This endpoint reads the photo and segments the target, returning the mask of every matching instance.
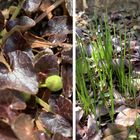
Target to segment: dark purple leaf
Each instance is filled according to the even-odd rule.
[[[32,54],[30,46],[27,44],[26,40],[25,40],[20,32],[15,32],[10,36],[8,37],[4,44],[3,49],[3,50],[6,55],[10,52],[12,52],[18,50],[24,51],[28,53],[30,57],[33,57],[33,54]]]
[[[4,17],[2,13],[1,12],[0,10],[0,32],[4,27]]]
[[[26,93],[32,94],[36,94],[38,91],[38,85],[36,73],[35,74],[34,70],[31,59],[30,59],[26,53],[18,50],[17,51],[8,53],[8,54],[10,61],[11,71],[8,71],[6,67],[3,67],[5,66],[1,64],[2,67],[0,67],[0,89],[6,89],[6,88],[20,91]],[[2,70],[3,72],[3,73],[1,72]]]
[[[49,54],[50,55],[46,54],[42,56],[35,62],[35,70],[36,68],[37,72],[41,72],[46,74],[49,75],[55,75],[56,74],[57,75],[59,73],[58,68],[59,66],[57,62],[57,57],[56,56],[52,54],[53,55]]]
[[[54,19],[49,20],[47,29],[43,34],[43,36],[47,36],[51,37],[51,40],[53,43],[54,41],[57,42],[55,41],[60,42],[61,40],[61,42],[65,41],[66,37],[67,34],[71,34],[72,33],[72,29],[71,26],[72,28],[71,24],[72,26],[72,21],[69,20],[71,19],[66,16],[57,16],[53,18]],[[53,41],[52,39],[53,37],[54,39]],[[56,37],[56,40],[55,39]]]
[[[68,138],[64,137],[60,134],[57,133],[53,135],[52,140],[72,140],[72,138]]]
[[[67,35],[65,34],[59,34],[55,35],[52,35],[48,37],[48,41],[55,43],[60,42],[65,42],[67,37]]]
[[[69,49],[64,49],[61,54],[62,59],[62,63],[65,63],[72,64],[72,53],[73,53],[71,48]]]
[[[19,140],[17,138],[13,132],[10,126],[7,124],[1,121],[0,122],[0,140]]]
[[[9,71],[5,64],[4,64],[0,62],[0,73],[5,74],[9,72]]]
[[[42,1],[43,0],[26,0],[24,4],[23,3],[23,8],[25,12],[35,12],[39,7]]]
[[[5,90],[0,90],[0,111],[1,109],[0,113],[0,117],[7,118],[10,120],[13,120],[17,114],[16,114],[15,110],[24,110],[26,108],[26,104],[23,100],[22,96],[21,96],[20,92],[12,90],[7,90],[7,89]]]
[[[65,119],[70,121],[71,123],[72,121],[72,102],[68,99],[62,96],[59,96],[59,98],[50,98],[49,100],[49,104],[51,107],[54,113],[55,112],[57,114],[58,114],[64,117]]]
[[[9,20],[7,23],[6,27],[7,31],[9,31],[14,27],[16,26],[19,30],[24,31],[28,30],[29,29],[34,26],[35,26],[35,21],[32,19],[26,16],[22,16],[22,17],[12,20]]]
[[[28,115],[24,114],[20,114],[15,120],[12,125],[12,127],[11,125],[12,129],[16,135],[20,140],[35,140],[34,129],[33,131],[34,124],[32,118]]]
[[[65,137],[71,137],[72,135],[72,129],[71,124],[62,117],[60,115],[51,113],[49,112],[42,112],[39,116],[39,120],[45,128],[52,132],[52,133],[56,133],[60,134]]]
[[[61,73],[63,82],[63,90],[65,97],[71,97],[72,93],[72,65],[70,64],[63,64],[61,69]]]
[[[72,49],[66,49],[64,50],[63,50],[61,54],[62,60],[61,73],[63,81],[63,90],[65,97],[71,97],[72,93]]]

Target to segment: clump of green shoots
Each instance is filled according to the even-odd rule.
[[[117,85],[118,89],[117,90],[127,99],[129,93],[130,98],[131,96],[135,97],[136,95],[136,89],[132,84],[132,70],[130,62],[130,54],[126,54],[126,50],[127,48],[129,53],[130,51],[130,46],[126,46],[128,40],[126,38],[126,31],[124,34],[124,46],[122,46],[122,40],[121,36],[122,36],[121,30],[119,34],[120,38],[120,45],[121,49],[120,56],[120,64],[116,65],[116,68],[112,62],[118,58],[114,58],[113,45],[112,47],[111,33],[107,20],[106,16],[104,20],[104,27],[100,21],[100,34],[99,32],[95,40],[91,40],[90,44],[92,48],[91,55],[91,57],[88,57],[87,51],[87,47],[83,41],[78,37],[77,38],[77,44],[79,51],[79,55],[76,62],[76,79],[77,97],[86,113],[93,112],[95,112],[94,113],[96,117],[96,107],[101,105],[102,106],[106,106],[106,109],[107,107],[112,121],[114,120],[115,109],[114,96],[114,90]],[[125,72],[125,61],[127,55],[129,63],[128,66],[128,73]],[[95,22],[97,23],[96,28],[95,30],[91,30],[91,34],[96,34],[98,29],[98,24],[96,20]],[[116,31],[114,25],[114,36],[116,36]],[[90,92],[94,93],[92,94],[94,95],[90,96]]]

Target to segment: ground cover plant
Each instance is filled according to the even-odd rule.
[[[7,140],[71,140],[72,138],[72,1],[56,0],[58,1],[44,0],[0,0],[0,49],[1,47],[0,56],[0,139]]]
[[[139,48],[135,43],[137,42],[138,36],[131,32],[128,34],[129,28],[124,22],[124,16],[121,20],[119,17],[120,15],[119,10],[114,17],[114,13],[111,13],[111,15],[106,14],[102,17],[95,15],[90,18],[85,14],[79,13],[77,16],[77,49],[76,72],[76,96],[77,100],[76,107],[77,135],[77,139],[88,140],[95,139],[102,139],[106,140],[119,139],[123,140],[132,139],[140,139],[139,132],[140,128],[139,127],[139,90],[140,92],[139,83],[139,52]],[[87,24],[84,26],[81,24]]]

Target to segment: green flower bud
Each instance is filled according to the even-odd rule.
[[[55,92],[60,90],[61,88],[62,90],[63,85],[61,77],[57,75],[53,75],[51,76],[50,76],[46,79],[45,84],[47,88],[51,91]]]

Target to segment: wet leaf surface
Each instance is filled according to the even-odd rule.
[[[64,93],[65,97],[71,97],[72,93],[72,65],[68,64],[62,65],[62,69],[61,67],[62,73],[63,85],[64,85],[63,88]],[[67,83],[65,84],[63,83]]]
[[[72,55],[73,57],[72,53],[72,49],[67,49],[63,50],[61,54],[62,56],[62,63],[72,64]]]
[[[65,137],[71,137],[72,135],[72,128],[70,123],[65,119],[59,115],[56,114],[56,115],[52,113],[48,112],[42,112],[39,116],[39,120],[41,121],[45,128],[52,132],[52,133],[56,133],[60,134]]]
[[[30,59],[26,53],[18,50],[18,51],[13,52],[9,53],[8,54],[10,61],[11,68],[12,70],[11,72],[7,70],[7,68],[3,65],[1,63],[1,68],[5,73],[0,72],[0,89],[6,89],[6,88],[18,90],[27,93],[32,94],[36,94],[38,90],[38,85],[36,73],[33,71],[35,71],[33,67],[31,59]]]
[[[25,11],[26,12],[34,12],[38,9],[40,5],[42,0],[26,0],[24,4],[23,3],[23,8]]]
[[[39,58],[38,59],[36,63],[35,61],[35,70],[36,68],[37,72],[41,72],[47,75],[57,75],[59,73],[59,69],[58,71],[59,66],[57,62],[57,57],[53,54],[45,54],[43,55]]]
[[[47,29],[43,34],[43,36],[49,36],[51,40],[51,42],[59,42],[60,39],[60,42],[64,42],[66,38],[67,33],[68,34],[71,34],[72,32],[72,30],[71,25],[72,25],[71,21],[69,21],[70,19],[66,16],[58,16],[54,17],[50,20],[49,20],[48,24]]]
[[[33,57],[33,55],[30,47],[27,43],[25,39],[23,37],[21,33],[16,31],[17,32],[15,32],[10,36],[7,38],[5,42],[3,47],[3,51],[6,55],[10,52],[12,52],[18,50],[24,51],[30,54],[28,55],[31,57]]]
[[[72,119],[72,104],[70,100],[62,96],[58,96],[60,97],[58,98],[53,97],[49,99],[49,103],[54,113],[55,112],[57,114],[58,114],[64,117],[65,119],[70,121],[71,123]]]
[[[35,26],[35,21],[32,19],[26,16],[22,16],[22,17],[12,20],[9,20],[6,25],[7,32],[8,31],[9,31],[16,26],[16,28],[17,28],[22,31],[25,31],[29,29],[34,26]]]
[[[67,50],[63,50],[61,54],[62,60],[62,64],[61,68],[62,72],[63,85],[64,85],[63,88],[63,90],[65,97],[71,97],[72,93],[72,74],[73,76],[72,67],[72,49],[67,49],[69,50],[65,49]],[[65,84],[63,83],[67,83]]]

